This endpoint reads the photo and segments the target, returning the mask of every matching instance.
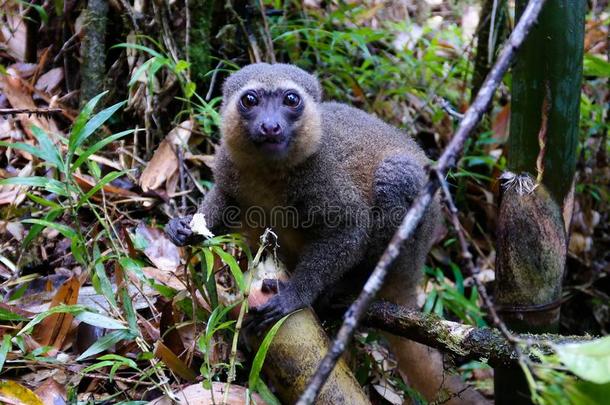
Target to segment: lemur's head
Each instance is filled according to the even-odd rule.
[[[223,84],[222,127],[223,139],[232,157],[238,164],[259,161],[268,161],[281,162],[290,165],[297,164],[303,161],[317,150],[321,134],[318,104],[321,100],[321,90],[318,80],[312,75],[293,65],[257,63],[247,66],[232,74]]]

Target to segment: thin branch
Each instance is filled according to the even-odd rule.
[[[46,116],[59,113],[63,113],[63,109],[59,108],[38,108],[34,109],[22,108],[8,108],[6,109],[0,109],[0,116],[11,115],[9,116],[14,116],[18,114],[24,114],[40,116]]]
[[[358,324],[372,300],[383,284],[389,267],[399,254],[400,248],[408,238],[413,235],[426,210],[431,203],[439,186],[437,173],[444,176],[449,168],[454,166],[461,152],[468,137],[485,112],[491,100],[505,73],[508,69],[518,49],[535,23],[545,0],[530,0],[519,21],[478,93],[474,101],[465,114],[459,125],[453,138],[439,159],[434,170],[430,172],[429,180],[412,205],[355,302],[351,306],[346,313],[344,321],[330,349],[322,361],[303,394],[298,400],[297,405],[305,405],[312,404],[352,337]]]
[[[478,276],[480,271],[475,265],[473,261],[472,256],[468,249],[468,245],[459,221],[457,208],[454,203],[447,185],[445,178],[439,172],[435,172],[445,198],[445,201],[451,216],[452,224],[455,229],[459,241],[462,259],[464,260],[467,271],[472,278],[479,294],[483,300],[485,307],[488,309],[494,324],[502,333],[509,343],[516,345],[517,340],[510,332],[505,324],[498,315],[494,305],[489,296],[485,287]],[[516,348],[517,352],[520,349]]]

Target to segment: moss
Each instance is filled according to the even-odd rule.
[[[199,89],[205,80],[205,76],[211,68],[211,33],[212,19],[215,0],[190,0],[191,24],[189,50],[189,54],[191,65],[191,74],[192,80],[196,83]]]

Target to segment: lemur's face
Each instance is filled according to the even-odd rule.
[[[240,94],[236,107],[244,125],[245,135],[256,148],[271,158],[284,156],[288,150],[298,132],[297,127],[305,109],[305,103],[303,97],[298,90],[290,87],[283,88],[267,89],[256,86],[245,90]]]

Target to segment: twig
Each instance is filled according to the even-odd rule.
[[[138,33],[142,32],[142,31],[139,26],[138,19],[135,14],[134,10],[129,1],[125,0],[120,0],[120,2],[124,8],[130,19],[132,23],[134,30]]]
[[[445,99],[439,96],[438,95],[435,99],[435,100],[444,111],[452,118],[456,120],[461,120],[464,116],[465,115],[458,112],[458,111],[454,109],[452,105]]]
[[[515,346],[519,340],[513,336],[505,324],[498,315],[494,305],[489,296],[485,287],[478,277],[479,269],[475,265],[473,261],[472,256],[468,249],[468,244],[464,235],[458,216],[458,210],[453,201],[445,179],[439,172],[435,172],[445,198],[446,204],[450,213],[451,220],[459,241],[462,259],[464,260],[467,271],[472,278],[479,294],[483,300],[485,307],[488,309],[494,324],[502,333],[506,340]],[[515,348],[516,352],[520,349]]]
[[[220,60],[213,72],[212,77],[210,81],[210,85],[207,93],[205,97],[205,101],[207,102],[211,99],[215,85],[218,73],[220,68],[224,62],[224,61]]]
[[[24,114],[40,116],[46,116],[58,113],[64,113],[63,109],[59,108],[38,108],[34,109],[22,108],[9,108],[7,109],[0,109],[0,116],[11,115],[9,116],[14,116],[18,114]]]
[[[265,7],[262,0],[258,0],[262,21],[263,21],[264,35],[263,39],[265,43],[267,50],[268,55],[271,63],[277,63],[276,58],[270,31],[267,19],[265,12]]]
[[[466,112],[457,129],[453,138],[439,159],[426,184],[407,213],[357,299],[346,312],[344,321],[330,349],[322,361],[303,394],[298,400],[297,405],[305,405],[312,404],[352,337],[358,324],[372,300],[383,284],[389,267],[399,254],[400,248],[407,239],[412,236],[425,211],[432,201],[435,193],[439,187],[437,175],[445,175],[448,169],[454,166],[458,157],[461,153],[468,137],[485,112],[494,94],[516,53],[535,22],[544,4],[544,0],[530,0],[517,25],[509,38],[472,104]]]
[[[61,48],[55,56],[53,60],[53,64],[57,64],[59,62],[60,58],[62,58],[64,53],[68,50],[72,48],[72,45],[76,45],[76,40],[80,38],[79,34],[78,32],[74,34],[66,41],[65,41]]]
[[[248,310],[248,298],[250,291],[251,284],[254,279],[255,275],[254,273],[260,262],[263,253],[267,247],[274,246],[277,242],[276,236],[270,228],[266,228],[260,239],[260,246],[255,256],[249,266],[246,281],[246,286],[243,292],[243,299],[240,306],[240,310],[238,318],[235,324],[235,329],[232,342],[226,386],[222,404],[224,405],[228,404],[228,398],[231,384],[235,379],[235,367],[237,355],[237,346],[238,340],[245,316]]]

